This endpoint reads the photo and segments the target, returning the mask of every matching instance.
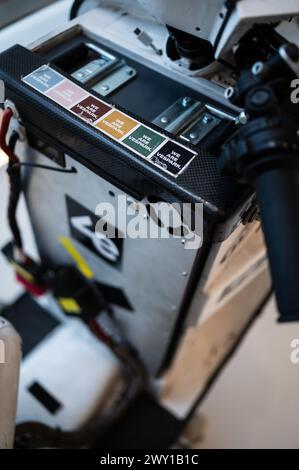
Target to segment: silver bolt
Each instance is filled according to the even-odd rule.
[[[182,106],[184,107],[188,107],[191,103],[191,98],[189,97],[184,97],[182,100]]]
[[[186,241],[187,240],[183,239],[181,241],[182,245],[185,245]]]
[[[245,124],[247,123],[248,119],[247,115],[245,111],[242,111],[236,119],[236,124],[246,125]]]
[[[166,122],[167,124],[169,120],[168,117],[164,116],[162,117],[161,118],[161,122],[166,124]]]
[[[227,100],[231,100],[235,94],[235,90],[234,87],[230,86],[232,87],[228,87],[225,91],[224,95]]]
[[[182,276],[185,277],[187,277],[187,273],[188,274],[185,270],[183,273],[182,271]]]
[[[261,62],[257,62],[252,66],[252,70],[251,70],[253,75],[256,76],[260,76],[264,69],[264,64]]]
[[[107,85],[102,85],[101,88],[103,91],[108,91],[109,90],[109,86]]]

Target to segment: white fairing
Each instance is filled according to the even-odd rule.
[[[0,317],[0,449],[8,449],[13,447],[14,436],[16,417],[16,412],[19,376],[19,372],[21,357],[21,341],[19,336],[15,330],[7,321]]]
[[[230,55],[234,46],[253,25],[261,23],[280,22],[299,15],[299,0],[246,0],[239,0],[229,16],[224,0],[135,0],[101,0],[96,4],[110,8],[120,8],[132,14],[144,13],[149,15],[162,24],[171,26],[208,41],[215,47],[215,58],[224,58]]]
[[[207,40],[216,47],[216,58],[223,56],[229,53],[234,45],[250,28],[253,24],[281,21],[299,15],[299,0],[286,0],[282,2],[279,0],[239,0],[236,5],[228,21],[226,17],[227,11],[224,0],[183,0],[139,0],[139,3],[146,9],[160,22],[172,26],[201,38]],[[225,22],[225,27],[221,30],[223,22]]]
[[[182,0],[139,0],[139,3],[154,17],[160,22],[204,39],[210,39],[211,30],[221,10],[225,0]]]

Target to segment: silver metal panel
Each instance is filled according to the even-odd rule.
[[[114,309],[126,336],[137,349],[151,372],[156,372],[161,364],[169,343],[180,309],[193,266],[198,251],[185,249],[180,238],[158,239],[133,239],[125,238],[123,242],[123,255],[120,269],[115,268],[75,240],[74,244],[92,269],[98,281],[122,289],[133,307],[134,313],[119,307]],[[26,186],[26,199],[37,243],[41,256],[56,264],[72,263],[71,258],[58,241],[59,236],[70,236],[66,205],[66,194],[93,213],[98,203],[109,201],[114,204],[118,195],[124,194],[109,183],[70,158],[66,157],[67,165],[77,168],[77,174],[66,174],[40,170],[29,171]],[[30,160],[45,164],[49,159],[23,145],[24,152]],[[111,190],[115,196],[111,196]]]

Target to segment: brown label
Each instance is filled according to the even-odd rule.
[[[114,111],[96,124],[96,128],[97,127],[114,138],[118,140],[125,136],[136,127],[140,123],[130,118],[126,115],[118,111]]]
[[[75,105],[71,110],[72,111],[86,121],[92,123],[96,121],[105,114],[112,109],[111,107],[98,100],[92,96],[89,96],[83,100]]]

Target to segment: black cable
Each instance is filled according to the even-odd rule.
[[[77,172],[76,168],[72,167],[68,169],[58,168],[46,165],[39,164],[26,162],[21,162],[13,165],[15,167],[27,166],[26,167],[38,168],[53,171],[65,173],[77,173]]]
[[[10,186],[7,214],[9,226],[13,236],[14,245],[22,250],[23,244],[21,234],[16,215],[18,203],[22,189],[21,176],[21,167],[24,166],[65,173],[76,173],[77,171],[74,167],[67,169],[58,168],[50,166],[26,162],[21,162],[15,163],[9,162],[7,170]],[[19,136],[15,130],[11,135],[8,145],[12,152],[14,152]]]
[[[15,148],[19,137],[19,135],[15,130],[11,135],[11,136],[9,140],[9,146],[12,151],[15,152]]]
[[[16,165],[9,162],[7,170],[9,177],[10,186],[8,208],[7,213],[9,226],[11,230],[13,237],[15,246],[16,246],[21,250],[23,245],[20,230],[17,222],[16,215],[17,207],[22,187],[21,184],[21,174],[19,165]],[[17,141],[19,137],[17,132],[14,131],[11,136],[9,140],[9,148],[14,152]]]
[[[86,0],[75,0],[72,5],[70,13],[70,20],[72,20],[76,18],[79,14],[79,11],[81,7],[85,1]]]

